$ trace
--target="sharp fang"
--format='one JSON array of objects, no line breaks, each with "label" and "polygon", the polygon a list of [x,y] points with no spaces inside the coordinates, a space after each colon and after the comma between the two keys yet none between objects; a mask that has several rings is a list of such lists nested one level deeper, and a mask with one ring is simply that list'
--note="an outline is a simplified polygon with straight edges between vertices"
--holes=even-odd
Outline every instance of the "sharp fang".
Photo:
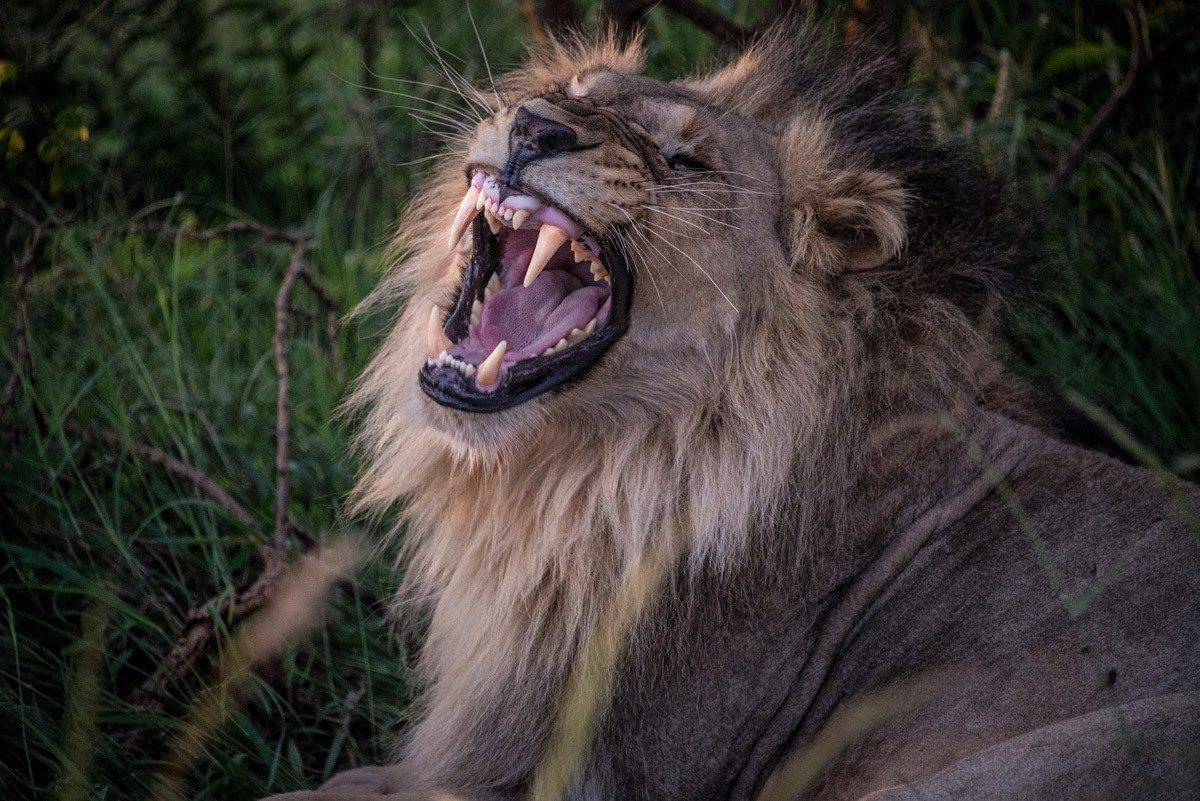
[{"label": "sharp fang", "polygon": [[513,214],[512,221],[512,226],[514,230],[519,229],[528,218],[529,216],[529,212],[525,210],[518,210]]},{"label": "sharp fang", "polygon": [[479,325],[483,308],[483,304],[480,300],[475,300],[472,305],[471,320],[470,324],[471,328],[475,328]]},{"label": "sharp fang", "polygon": [[479,189],[472,185],[468,189],[461,201],[450,230],[449,243],[449,248],[454,249],[463,235],[477,211],[475,205],[480,193]]},{"label": "sharp fang", "polygon": [[434,359],[453,345],[444,333],[441,323],[442,313],[439,306],[434,305],[431,311],[427,328],[426,336],[427,354],[429,359]]},{"label": "sharp fang", "polygon": [[476,383],[481,388],[494,388],[498,383],[499,374],[502,361],[507,348],[507,341],[501,341],[492,352],[478,367],[476,375]]},{"label": "sharp fang", "polygon": [[497,234],[500,229],[501,225],[489,209],[485,208],[484,212],[487,223],[493,235]]},{"label": "sharp fang", "polygon": [[529,287],[545,267],[548,262],[568,238],[566,233],[561,229],[549,224],[543,224],[540,230],[538,240],[524,276],[523,285]]}]

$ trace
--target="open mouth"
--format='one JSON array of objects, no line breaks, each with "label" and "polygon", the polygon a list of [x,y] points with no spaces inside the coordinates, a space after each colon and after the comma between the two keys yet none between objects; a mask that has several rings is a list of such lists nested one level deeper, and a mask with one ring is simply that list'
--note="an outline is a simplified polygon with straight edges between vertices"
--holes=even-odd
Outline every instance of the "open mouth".
[{"label": "open mouth", "polygon": [[[445,406],[469,412],[490,412],[508,408],[581,377],[627,329],[632,283],[629,267],[617,240],[605,241],[576,222],[569,212],[542,201],[530,188],[505,186],[493,173],[475,171],[450,231],[451,248],[471,246],[458,298],[448,316],[435,306],[427,325],[427,358],[419,373],[420,386],[431,399]],[[472,235],[468,244],[463,241],[469,227]]]}]

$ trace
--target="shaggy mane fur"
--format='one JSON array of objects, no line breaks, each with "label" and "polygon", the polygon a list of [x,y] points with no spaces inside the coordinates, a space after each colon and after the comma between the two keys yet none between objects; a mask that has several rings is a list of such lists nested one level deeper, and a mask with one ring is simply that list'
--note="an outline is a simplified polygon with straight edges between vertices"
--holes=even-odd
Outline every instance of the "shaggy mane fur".
[{"label": "shaggy mane fur", "polygon": [[[884,496],[905,469],[905,455],[929,446],[920,422],[985,406],[1019,412],[1017,396],[998,371],[987,323],[1014,280],[992,186],[950,149],[933,141],[920,115],[896,86],[896,69],[885,59],[836,53],[787,28],[767,37],[727,70],[675,85],[762,124],[780,143],[777,241],[763,251],[770,291],[742,304],[731,331],[693,346],[671,368],[685,371],[684,381],[653,381],[636,372],[638,352],[613,350],[613,362],[635,370],[626,392],[585,407],[530,403],[511,412],[518,435],[480,433],[468,441],[429,423],[427,403],[415,385],[429,300],[446,304],[458,283],[442,238],[462,192],[461,163],[453,153],[409,209],[400,228],[398,265],[370,302],[407,305],[351,399],[363,417],[358,443],[366,460],[353,505],[376,516],[402,505],[406,576],[402,599],[419,604],[429,627],[422,661],[432,688],[409,755],[433,778],[464,786],[527,776],[529,731],[545,732],[562,679],[581,640],[623,578],[648,551],[678,555],[692,571],[721,571],[737,561],[783,550],[796,570],[811,571],[832,553],[861,545],[902,502]],[[512,94],[566,82],[586,71],[640,72],[640,49],[605,41],[552,43],[502,84]],[[763,544],[755,534],[784,514],[793,521],[794,541]],[[862,257],[877,269],[842,270]],[[479,732],[489,730],[490,748],[479,748]],[[588,378],[571,393],[588,393]]]}]

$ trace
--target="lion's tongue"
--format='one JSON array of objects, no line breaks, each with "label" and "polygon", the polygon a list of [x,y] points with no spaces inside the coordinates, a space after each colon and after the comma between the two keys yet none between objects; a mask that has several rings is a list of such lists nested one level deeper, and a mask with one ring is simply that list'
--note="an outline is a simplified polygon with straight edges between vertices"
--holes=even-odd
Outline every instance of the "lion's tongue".
[{"label": "lion's tongue", "polygon": [[583,328],[597,312],[607,293],[605,288],[597,286],[584,287],[582,281],[564,270],[546,269],[528,288],[520,285],[497,291],[488,298],[484,306],[477,337],[486,355],[502,340],[508,341],[506,361],[536,356],[565,337],[575,328]]}]

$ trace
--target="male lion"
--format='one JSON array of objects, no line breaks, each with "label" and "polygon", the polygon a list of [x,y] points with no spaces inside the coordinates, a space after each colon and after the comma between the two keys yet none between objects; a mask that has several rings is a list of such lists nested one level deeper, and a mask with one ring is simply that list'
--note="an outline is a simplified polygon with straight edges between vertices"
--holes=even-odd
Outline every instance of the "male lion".
[{"label": "male lion", "polygon": [[537,796],[562,773],[568,799],[1108,799],[1200,797],[1200,552],[1197,489],[1056,440],[1041,428],[997,363],[990,321],[1014,279],[996,192],[959,154],[934,141],[883,60],[833,53],[783,28],[710,77],[669,82],[642,77],[640,49],[610,40],[549,44],[480,99],[490,110],[413,206],[402,229],[408,259],[377,296],[410,300],[358,389],[367,464],[357,495],[360,510],[406,504],[407,598],[423,611],[428,697],[394,767],[351,770],[304,799],[514,799]]}]

